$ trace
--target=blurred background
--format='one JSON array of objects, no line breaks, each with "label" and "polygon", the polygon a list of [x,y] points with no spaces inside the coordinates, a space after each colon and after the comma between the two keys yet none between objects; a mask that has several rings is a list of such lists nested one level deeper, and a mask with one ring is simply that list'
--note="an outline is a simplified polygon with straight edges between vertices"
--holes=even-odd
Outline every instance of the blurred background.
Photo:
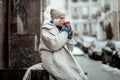
[{"label": "blurred background", "polygon": [[[3,70],[23,70],[37,63],[41,62],[40,56],[37,50],[39,44],[40,32],[41,27],[43,23],[48,22],[52,19],[50,19],[50,14],[49,13],[51,8],[61,9],[66,11],[66,20],[68,20],[71,22],[71,26],[74,32],[74,38],[73,36],[75,46],[73,51],[72,53],[79,64],[82,68],[83,70],[90,80],[119,80],[120,76],[120,0],[0,0],[0,73],[3,77],[4,75]],[[12,79],[6,79],[9,80],[14,80]]]},{"label": "blurred background", "polygon": [[[65,9],[68,17],[72,24],[72,26],[75,32],[75,39],[84,35],[93,36],[94,36],[98,39],[100,40],[109,39],[108,35],[109,36],[110,35],[112,39],[120,40],[119,39],[119,33],[120,35],[119,26],[119,10],[120,6],[119,3],[120,1],[118,0],[51,0],[53,1],[47,0],[48,4],[49,3],[48,7],[52,7],[51,6],[55,8],[56,7],[60,7]],[[109,31],[107,31],[107,28],[112,29]]]}]

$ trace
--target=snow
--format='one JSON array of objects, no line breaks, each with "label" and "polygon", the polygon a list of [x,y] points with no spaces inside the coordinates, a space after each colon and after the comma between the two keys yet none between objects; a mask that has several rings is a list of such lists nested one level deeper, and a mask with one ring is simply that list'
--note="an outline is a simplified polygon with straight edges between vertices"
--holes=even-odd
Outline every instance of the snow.
[{"label": "snow", "polygon": [[81,57],[84,53],[80,48],[76,47],[74,47],[72,54],[75,55],[81,55]]},{"label": "snow", "polygon": [[115,75],[116,75],[120,76],[120,70],[118,68],[112,67],[108,65],[102,64],[101,66],[102,70],[106,71]]}]

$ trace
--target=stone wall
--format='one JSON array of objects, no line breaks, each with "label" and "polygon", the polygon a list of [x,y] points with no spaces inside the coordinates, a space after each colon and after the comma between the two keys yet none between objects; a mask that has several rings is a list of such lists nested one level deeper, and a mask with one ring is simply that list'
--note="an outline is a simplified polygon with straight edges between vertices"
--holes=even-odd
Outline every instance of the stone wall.
[{"label": "stone wall", "polygon": [[9,68],[17,68],[15,69],[27,68],[37,63],[40,63],[41,61],[40,55],[39,53],[35,51],[35,44],[37,43],[35,39],[35,34],[12,34],[11,37],[10,49],[9,60]]},{"label": "stone wall", "polygon": [[[23,77],[26,71],[26,69],[7,69],[9,70],[5,69],[6,70],[3,69],[1,70],[0,71],[0,79],[3,80],[22,80]],[[49,80],[49,74],[44,70],[32,70],[31,73],[31,80]]]}]

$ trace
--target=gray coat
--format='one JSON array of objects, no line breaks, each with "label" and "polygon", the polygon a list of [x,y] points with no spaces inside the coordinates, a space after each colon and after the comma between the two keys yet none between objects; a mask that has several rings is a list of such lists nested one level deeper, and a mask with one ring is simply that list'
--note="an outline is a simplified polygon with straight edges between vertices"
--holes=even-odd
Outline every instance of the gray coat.
[{"label": "gray coat", "polygon": [[84,73],[76,61],[71,53],[73,49],[73,45],[72,43],[68,41],[67,36],[68,36],[67,32],[60,32],[54,24],[48,23],[50,24],[46,24],[42,26],[41,31],[39,50],[39,52],[40,52],[43,65],[44,69],[48,71],[51,76],[51,80],[88,80],[86,76],[85,77]]}]

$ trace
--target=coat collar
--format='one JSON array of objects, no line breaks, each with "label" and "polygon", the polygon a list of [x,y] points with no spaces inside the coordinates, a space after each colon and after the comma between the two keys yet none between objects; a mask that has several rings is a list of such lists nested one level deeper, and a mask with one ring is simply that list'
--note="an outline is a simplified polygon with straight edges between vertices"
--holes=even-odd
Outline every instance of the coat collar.
[{"label": "coat collar", "polygon": [[47,23],[49,22],[43,24],[42,28],[46,28],[51,29],[54,27],[55,27],[55,25],[51,23]]}]

